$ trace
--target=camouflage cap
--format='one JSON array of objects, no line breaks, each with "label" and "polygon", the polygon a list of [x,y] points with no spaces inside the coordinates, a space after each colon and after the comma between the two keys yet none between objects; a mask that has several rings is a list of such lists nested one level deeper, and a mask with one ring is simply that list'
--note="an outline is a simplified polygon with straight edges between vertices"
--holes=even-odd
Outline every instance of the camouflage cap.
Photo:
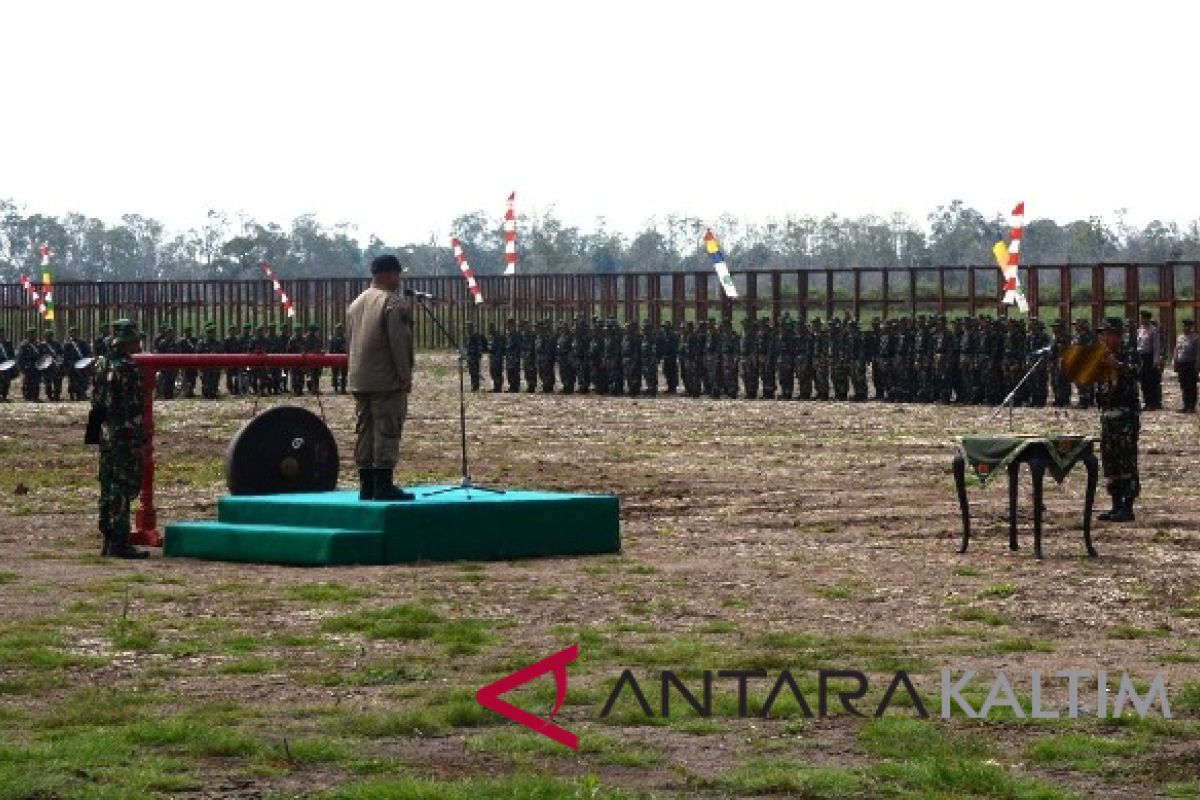
[{"label": "camouflage cap", "polygon": [[131,341],[136,341],[140,339],[140,333],[137,328],[136,323],[127,319],[120,319],[113,322],[113,341],[118,344]]},{"label": "camouflage cap", "polygon": [[1107,317],[1096,328],[1097,332],[1111,332],[1120,333],[1125,331],[1125,321],[1119,317]]}]

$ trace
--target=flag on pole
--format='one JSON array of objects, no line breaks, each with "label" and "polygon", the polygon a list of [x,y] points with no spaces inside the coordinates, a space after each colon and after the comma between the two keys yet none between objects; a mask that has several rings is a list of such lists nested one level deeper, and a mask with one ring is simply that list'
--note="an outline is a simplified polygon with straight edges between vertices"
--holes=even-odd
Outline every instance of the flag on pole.
[{"label": "flag on pole", "polygon": [[473,271],[468,262],[462,247],[460,241],[457,237],[452,237],[451,244],[455,259],[466,281],[473,298],[475,304],[481,304],[483,301],[481,290],[474,276]]},{"label": "flag on pole", "polygon": [[1004,278],[1004,294],[1002,302],[1011,305],[1016,304],[1022,313],[1028,313],[1028,304],[1020,286],[1018,271],[1024,212],[1024,204],[1022,200],[1013,208],[1010,218],[1010,242],[1006,245],[1002,233],[993,247],[993,253]]},{"label": "flag on pole", "polygon": [[504,225],[504,239],[505,267],[504,276],[515,275],[517,258],[516,243],[515,205],[515,191],[508,196]]},{"label": "flag on pole", "polygon": [[296,315],[291,300],[287,294],[277,276],[266,261],[260,261],[259,266],[264,272],[268,280],[272,282],[274,290],[278,296],[287,317],[292,318]]},{"label": "flag on pole", "polygon": [[725,295],[730,298],[737,298],[738,295],[717,239],[709,227],[704,234],[705,249],[709,254]]},{"label": "flag on pole", "polygon": [[32,283],[28,276],[23,274],[19,276],[19,280],[29,297],[32,304],[37,307],[39,315],[45,319],[47,308],[41,295]]},{"label": "flag on pole", "polygon": [[42,272],[42,292],[44,309],[43,316],[47,322],[55,319],[53,299],[53,291],[50,267],[50,249],[48,243],[43,243],[40,248]]}]

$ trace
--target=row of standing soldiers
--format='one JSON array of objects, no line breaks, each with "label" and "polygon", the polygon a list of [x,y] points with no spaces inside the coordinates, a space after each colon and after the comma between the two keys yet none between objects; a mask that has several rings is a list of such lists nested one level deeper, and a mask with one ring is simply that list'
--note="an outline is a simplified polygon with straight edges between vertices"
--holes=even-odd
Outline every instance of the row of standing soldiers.
[{"label": "row of standing soldiers", "polygon": [[[185,328],[181,338],[169,327],[162,328],[152,344],[155,353],[291,354],[314,353],[347,353],[343,324],[335,325],[333,334],[326,342],[320,335],[319,325],[310,322],[305,329],[297,325],[293,333],[292,325],[230,325],[223,338],[218,336],[215,322],[205,324],[203,338],[193,337],[191,328]],[[293,395],[320,394],[321,369],[269,369],[227,368],[225,372],[225,389],[229,395],[281,395],[290,391]],[[215,399],[219,396],[221,370],[205,370],[185,369],[179,382],[179,370],[159,371],[156,395],[164,399],[175,398],[177,382],[183,397],[194,397],[198,379],[203,399]],[[337,393],[346,393],[346,369],[332,369],[333,390]]]},{"label": "row of standing soldiers", "polygon": [[[87,400],[89,390],[89,368],[79,369],[73,366],[86,358],[97,358],[112,352],[112,338],[107,324],[101,323],[91,343],[80,336],[78,327],[68,328],[68,338],[61,343],[56,340],[53,329],[47,329],[40,340],[34,327],[27,330],[25,340],[14,347],[0,328],[0,365],[12,359],[17,363],[12,371],[0,371],[0,401],[6,401],[15,374],[21,375],[23,399],[32,402],[40,401],[42,390],[48,400],[60,400],[64,378],[67,382],[68,396],[70,400]],[[171,326],[163,326],[153,340],[152,353],[347,353],[342,324],[335,325],[333,336],[324,342],[315,322],[293,332],[290,325],[229,326],[223,338],[218,337],[215,322],[204,325],[204,337],[194,337],[192,328],[186,326],[179,337]],[[251,394],[320,393],[321,368],[302,370],[228,368],[225,372],[226,392],[232,395]],[[164,369],[158,373],[156,391],[157,398],[195,397],[198,382],[202,398],[213,399],[219,396],[222,370]],[[346,393],[346,368],[332,369],[333,388],[336,393]],[[51,365],[39,370],[37,365],[47,355]]]},{"label": "row of standing soldiers", "polygon": [[88,388],[88,370],[75,367],[78,363],[94,355],[92,346],[79,336],[78,327],[70,327],[66,341],[58,342],[53,328],[46,328],[39,339],[37,328],[27,328],[24,339],[15,345],[8,339],[4,330],[0,328],[0,365],[15,360],[13,369],[0,370],[0,402],[7,402],[12,382],[19,374],[21,378],[23,399],[30,402],[40,402],[44,392],[46,400],[61,401],[64,379],[67,384],[68,398],[72,400],[86,399]]},{"label": "row of standing soldiers", "polygon": [[[481,388],[483,355],[487,355],[492,391],[560,392],[656,396],[660,391],[697,397],[863,400],[871,398],[891,401],[999,405],[1030,368],[1041,361],[1013,400],[1019,405],[1067,407],[1072,400],[1072,384],[1060,371],[1057,357],[1067,344],[1090,345],[1097,339],[1086,320],[1076,320],[1073,333],[1064,321],[1054,321],[1048,329],[1041,321],[969,316],[950,321],[942,316],[875,320],[864,331],[856,319],[798,320],[786,314],[777,319],[747,317],[737,332],[730,320],[653,324],[582,318],[560,323],[507,320],[503,330],[491,326],[485,335],[469,323],[465,350],[473,391]],[[1091,386],[1077,388],[1080,407],[1094,406],[1095,392]]]}]

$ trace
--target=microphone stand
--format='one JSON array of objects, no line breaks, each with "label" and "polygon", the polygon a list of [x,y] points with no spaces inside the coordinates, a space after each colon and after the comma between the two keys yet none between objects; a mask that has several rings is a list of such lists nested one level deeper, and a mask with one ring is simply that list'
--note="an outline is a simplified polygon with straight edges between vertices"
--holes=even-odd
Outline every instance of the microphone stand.
[{"label": "microphone stand", "polygon": [[1015,398],[1020,389],[1037,369],[1041,367],[1047,356],[1050,352],[1050,348],[1045,348],[1038,353],[1038,357],[1034,364],[1029,368],[1021,379],[1008,395],[989,417],[989,421],[995,418],[1006,405],[1009,410],[1009,431],[1011,432],[1013,428],[1013,408],[1015,404]]},{"label": "microphone stand", "polygon": [[459,387],[461,461],[461,477],[457,485],[431,492],[424,496],[430,497],[460,490],[468,493],[472,490],[504,495],[505,490],[486,487],[474,483],[468,471],[468,462],[466,432],[466,418],[464,366],[466,359],[466,353],[426,303],[423,295],[414,293],[413,297],[439,330],[450,342],[457,352]]}]

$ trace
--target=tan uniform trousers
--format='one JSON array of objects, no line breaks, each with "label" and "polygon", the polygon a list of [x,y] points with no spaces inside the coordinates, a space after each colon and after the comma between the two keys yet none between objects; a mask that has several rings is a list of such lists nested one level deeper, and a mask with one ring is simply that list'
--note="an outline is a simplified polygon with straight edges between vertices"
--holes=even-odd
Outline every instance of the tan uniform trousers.
[{"label": "tan uniform trousers", "polygon": [[400,391],[383,392],[354,393],[356,408],[356,432],[355,461],[359,469],[393,469],[398,461],[400,441],[404,422],[407,412],[408,394]]}]

